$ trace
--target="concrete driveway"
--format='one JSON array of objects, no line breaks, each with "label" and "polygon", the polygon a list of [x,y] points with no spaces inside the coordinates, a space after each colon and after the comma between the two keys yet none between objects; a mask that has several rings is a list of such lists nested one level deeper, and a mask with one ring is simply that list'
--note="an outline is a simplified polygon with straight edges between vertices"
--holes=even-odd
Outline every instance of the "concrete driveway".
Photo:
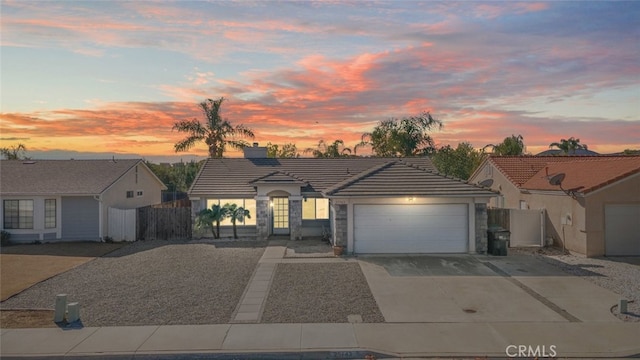
[{"label": "concrete driveway", "polygon": [[610,309],[619,299],[618,295],[580,278],[571,276],[552,266],[530,256],[522,255],[499,257],[476,255],[432,255],[428,256],[360,256],[359,262],[376,301],[387,322],[557,322],[620,321],[610,313]]}]

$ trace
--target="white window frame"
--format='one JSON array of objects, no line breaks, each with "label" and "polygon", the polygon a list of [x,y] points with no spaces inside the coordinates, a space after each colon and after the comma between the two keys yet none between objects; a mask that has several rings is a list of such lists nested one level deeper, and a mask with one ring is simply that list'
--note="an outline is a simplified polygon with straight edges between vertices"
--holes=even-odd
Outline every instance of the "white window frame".
[{"label": "white window frame", "polygon": [[[305,198],[303,203],[307,203],[311,201],[314,203],[314,215],[311,219],[311,217],[305,217],[304,215],[304,211],[303,209],[302,216],[302,220],[306,220],[310,221],[317,220],[328,220],[330,216],[329,206],[328,199],[324,198]],[[318,205],[317,200],[323,200],[327,202],[326,204],[327,208],[327,217],[318,218],[317,214],[318,210]]]},{"label": "white window frame", "polygon": [[[6,229],[14,230],[35,229],[35,203],[34,199],[4,199],[2,204],[3,208],[3,228]],[[10,201],[18,201],[18,212],[17,223],[18,221],[17,227],[7,227],[6,218],[7,220],[7,213],[6,204]],[[20,204],[23,202],[31,202],[31,227],[25,227],[21,226],[22,221],[21,220],[21,212]],[[29,216],[24,216],[27,218]],[[24,211],[28,210],[21,210]]]}]

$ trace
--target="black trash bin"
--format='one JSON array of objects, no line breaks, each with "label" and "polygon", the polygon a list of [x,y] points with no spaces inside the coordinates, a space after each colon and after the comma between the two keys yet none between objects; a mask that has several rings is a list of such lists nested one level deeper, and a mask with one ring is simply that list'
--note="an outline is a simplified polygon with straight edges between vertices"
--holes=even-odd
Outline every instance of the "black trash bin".
[{"label": "black trash bin", "polygon": [[490,228],[488,231],[488,253],[492,255],[499,256],[506,256],[508,251],[507,251],[510,238],[510,231],[499,227],[495,228]]}]

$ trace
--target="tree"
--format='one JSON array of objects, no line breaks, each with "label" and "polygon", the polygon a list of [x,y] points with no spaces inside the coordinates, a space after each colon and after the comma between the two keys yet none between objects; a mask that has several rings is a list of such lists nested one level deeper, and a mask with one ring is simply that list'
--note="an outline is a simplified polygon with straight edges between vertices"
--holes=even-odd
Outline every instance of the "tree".
[{"label": "tree", "polygon": [[350,148],[344,146],[344,142],[339,139],[328,145],[324,140],[320,140],[316,148],[308,148],[303,152],[310,153],[316,158],[330,158],[345,157],[350,156],[351,152]]},{"label": "tree", "polygon": [[549,147],[550,148],[556,147],[560,150],[562,155],[571,155],[575,154],[576,150],[582,149],[587,151],[588,149],[586,144],[580,144],[580,140],[573,137],[568,138],[570,139],[561,139],[560,142],[555,142],[550,144]]},{"label": "tree", "polygon": [[154,164],[146,161],[147,165],[152,171],[167,187],[169,191],[187,192],[195,179],[203,162],[204,161],[197,162],[192,161],[185,163],[175,163],[170,165],[166,164]]},{"label": "tree", "polygon": [[400,120],[394,118],[382,121],[376,126],[372,132],[363,134],[360,146],[366,144],[370,144],[375,154],[382,157],[405,157],[432,154],[435,150],[434,141],[427,132],[434,129],[441,129],[443,125],[441,121],[433,118],[429,112],[423,112],[421,115],[404,118]]},{"label": "tree", "polygon": [[463,142],[458,144],[454,150],[449,144],[440,148],[432,155],[432,160],[438,172],[461,179],[467,180],[480,164],[484,156],[484,150],[475,150],[469,142]]},{"label": "tree", "polygon": [[228,203],[224,205],[228,212],[228,216],[231,220],[233,228],[233,233],[234,239],[238,239],[237,232],[236,222],[238,221],[243,222],[245,217],[251,219],[250,211],[242,207],[238,207],[237,204],[230,204]]},{"label": "tree", "polygon": [[199,104],[206,118],[205,125],[196,119],[179,121],[175,123],[172,129],[181,132],[186,132],[188,136],[174,145],[176,152],[186,151],[193,147],[198,141],[204,141],[208,147],[210,158],[222,158],[227,146],[237,149],[241,149],[249,145],[246,141],[237,139],[234,137],[247,137],[253,139],[254,135],[252,131],[242,125],[232,126],[230,122],[222,118],[220,112],[220,108],[225,98],[222,97],[217,100],[208,99]]},{"label": "tree", "polygon": [[[220,239],[220,222],[229,216],[229,209],[226,205],[222,208],[220,205],[214,204],[211,209],[204,209],[197,214],[195,225],[196,229],[210,229],[215,239]],[[235,234],[235,222],[234,224],[234,236]],[[213,224],[215,223],[215,229]]]},{"label": "tree", "polygon": [[269,142],[267,145],[268,158],[296,158],[300,156],[298,152],[297,147],[294,143],[285,143],[281,148],[278,144],[273,144]]},{"label": "tree", "polygon": [[20,144],[9,147],[0,148],[0,155],[4,157],[8,160],[25,160],[29,158],[25,154],[26,150],[26,146],[23,144]]},{"label": "tree", "polygon": [[511,135],[510,137],[506,137],[501,143],[497,145],[489,144],[484,147],[483,150],[487,148],[487,147],[491,147],[494,155],[506,156],[507,155],[523,155],[525,152],[525,147],[522,135],[514,136],[516,135]]},{"label": "tree", "polygon": [[640,149],[625,149],[622,153],[622,155],[640,155]]}]

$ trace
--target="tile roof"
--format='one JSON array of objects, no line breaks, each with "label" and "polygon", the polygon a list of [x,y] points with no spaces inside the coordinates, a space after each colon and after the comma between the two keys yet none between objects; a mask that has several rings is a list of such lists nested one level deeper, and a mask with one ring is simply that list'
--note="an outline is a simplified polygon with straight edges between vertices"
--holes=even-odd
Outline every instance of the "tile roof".
[{"label": "tile roof", "polygon": [[281,184],[304,184],[305,182],[293,176],[279,171],[275,171],[267,175],[259,177],[249,183],[256,184],[272,184],[276,183]]},{"label": "tile roof", "polygon": [[443,176],[435,172],[418,168],[407,164],[396,162],[390,162],[372,168],[350,178],[324,191],[327,196],[404,196],[408,195],[425,196],[495,196],[494,192],[459,180]]},{"label": "tile roof", "polygon": [[599,157],[587,159],[575,159],[569,162],[562,162],[550,163],[541,169],[520,187],[529,190],[560,190],[559,186],[550,185],[548,179],[555,174],[564,173],[565,177],[562,182],[562,188],[566,190],[574,190],[579,193],[586,194],[634,174],[640,173],[640,156],[618,156],[614,157]]},{"label": "tile roof", "polygon": [[[620,156],[491,156],[485,161],[493,163],[498,170],[517,187],[519,188],[526,182],[542,169],[549,164],[570,162],[578,160],[583,161],[592,161],[602,159],[616,158]],[[481,165],[471,177],[472,179],[477,173],[483,169]]]},{"label": "tile roof", "polygon": [[[444,179],[450,183],[463,184],[485,195],[487,190],[452,179],[437,174],[429,158],[424,157],[408,158],[305,158],[283,159],[264,158],[256,159],[235,158],[209,159],[203,166],[189,192],[191,196],[255,196],[254,182],[271,179],[283,181],[298,180],[304,184],[303,193],[321,193],[321,192],[344,195],[349,191],[360,191],[365,188],[369,193],[377,196],[401,192],[420,195],[414,191],[421,185],[415,176],[422,177],[424,181],[437,178]],[[387,185],[377,187],[373,186],[378,177]],[[411,174],[411,179],[402,177]],[[421,190],[425,195],[427,190]]]},{"label": "tile roof", "polygon": [[139,158],[122,160],[73,160],[36,160],[32,161],[12,160],[0,160],[0,192],[4,195],[97,195],[105,190],[129,170],[141,161]]}]

